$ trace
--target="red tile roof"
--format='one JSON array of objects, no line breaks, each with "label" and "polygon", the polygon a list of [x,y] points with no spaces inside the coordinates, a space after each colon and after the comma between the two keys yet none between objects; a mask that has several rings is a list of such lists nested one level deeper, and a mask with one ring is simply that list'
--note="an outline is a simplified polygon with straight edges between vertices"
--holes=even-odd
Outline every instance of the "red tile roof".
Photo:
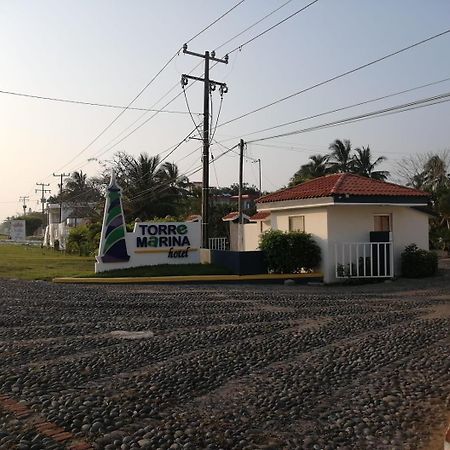
[{"label": "red tile roof", "polygon": [[239,214],[238,212],[230,212],[230,213],[223,217],[222,220],[225,221],[230,221],[234,220],[238,218]]},{"label": "red tile roof", "polygon": [[267,211],[260,211],[250,217],[250,221],[262,221],[268,218],[268,216],[269,218],[271,213]]},{"label": "red tile roof", "polygon": [[420,190],[356,175],[347,173],[329,175],[314,179],[293,187],[286,189],[264,196],[257,200],[257,203],[262,203],[311,198],[328,197],[340,195],[358,196],[403,197],[429,197],[429,194]]}]

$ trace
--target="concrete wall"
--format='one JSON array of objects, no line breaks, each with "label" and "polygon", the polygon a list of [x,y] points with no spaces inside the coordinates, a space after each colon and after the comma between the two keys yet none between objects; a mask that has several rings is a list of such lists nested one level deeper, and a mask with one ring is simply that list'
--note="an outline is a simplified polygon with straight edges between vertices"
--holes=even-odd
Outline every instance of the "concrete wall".
[{"label": "concrete wall", "polygon": [[244,243],[244,247],[245,251],[251,251],[258,250],[259,245],[260,227],[260,222],[255,223],[248,223],[243,226],[244,237],[243,235]]},{"label": "concrete wall", "polygon": [[329,246],[328,250],[330,257],[328,263],[328,270],[331,275],[329,281],[334,281],[334,265],[335,243],[350,242],[370,242],[370,232],[374,230],[374,214],[391,214],[391,228],[394,251],[394,275],[400,275],[400,256],[407,244],[415,243],[421,248],[428,250],[428,215],[405,206],[351,205],[336,205],[328,207],[328,212]]},{"label": "concrete wall", "polygon": [[[337,281],[335,277],[335,243],[352,242],[370,242],[370,232],[374,230],[374,214],[389,214],[391,218],[392,237],[394,250],[394,275],[400,275],[400,256],[406,246],[415,242],[419,247],[428,250],[428,216],[425,214],[406,206],[352,205],[333,205],[308,208],[302,205],[302,207],[282,210],[272,210],[270,218],[270,228],[285,231],[289,231],[289,216],[305,215],[305,232],[312,234],[322,251],[322,263],[320,269],[324,275],[324,281],[328,283]],[[259,224],[245,224],[246,237],[253,232],[259,237],[260,231]],[[269,228],[269,221],[263,224],[263,231]],[[256,242],[254,238],[247,237],[247,243]],[[245,250],[253,250],[254,248],[247,245]]]},{"label": "concrete wall", "polygon": [[302,208],[276,211],[271,211],[271,222],[272,228],[284,231],[289,231],[289,216],[299,216],[303,215],[305,218],[305,232],[310,233],[321,248],[322,260],[320,270],[325,274],[326,269],[329,265],[328,238],[328,230],[327,207],[307,208]]}]

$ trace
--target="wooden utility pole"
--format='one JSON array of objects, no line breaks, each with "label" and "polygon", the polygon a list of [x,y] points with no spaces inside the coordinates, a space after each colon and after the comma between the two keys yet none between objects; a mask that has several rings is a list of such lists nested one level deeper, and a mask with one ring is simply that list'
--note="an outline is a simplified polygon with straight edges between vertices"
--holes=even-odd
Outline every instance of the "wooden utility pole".
[{"label": "wooden utility pole", "polygon": [[22,206],[24,214],[25,216],[26,214],[26,210],[27,206],[26,203],[28,199],[29,201],[29,196],[22,196],[19,198],[19,202],[20,201],[23,203]]},{"label": "wooden utility pole", "polygon": [[57,174],[53,173],[53,176],[56,177],[60,177],[60,218],[59,223],[63,222],[62,221],[62,208],[63,204],[62,200],[63,186],[63,178],[71,176],[70,175],[70,173],[68,174],[63,173],[59,174]]},{"label": "wooden utility pole", "polygon": [[239,180],[238,203],[238,251],[243,251],[243,210],[242,206],[243,182],[243,172],[244,150],[245,144],[243,139],[241,139],[239,145],[240,152],[239,153]]},{"label": "wooden utility pole", "polygon": [[215,57],[215,51],[210,52],[206,50],[204,54],[193,52],[187,50],[188,46],[184,44],[183,49],[183,53],[198,57],[203,58],[205,62],[204,67],[204,78],[192,76],[186,74],[182,74],[181,81],[183,88],[187,85],[189,79],[199,81],[204,83],[203,132],[203,151],[202,155],[203,165],[202,188],[202,209],[201,213],[202,219],[202,248],[209,248],[209,164],[210,160],[209,155],[210,140],[209,131],[209,120],[210,116],[209,105],[209,94],[219,86],[222,95],[228,91],[227,84],[212,80],[209,78],[209,62],[212,61],[228,64],[228,55],[221,59]]},{"label": "wooden utility pole", "polygon": [[41,193],[41,204],[42,208],[43,224],[43,228],[45,225],[45,193],[50,193],[51,191],[52,190],[48,189],[45,188],[49,186],[49,184],[41,183],[36,183],[37,186],[40,186],[40,189],[35,189],[35,193]]}]

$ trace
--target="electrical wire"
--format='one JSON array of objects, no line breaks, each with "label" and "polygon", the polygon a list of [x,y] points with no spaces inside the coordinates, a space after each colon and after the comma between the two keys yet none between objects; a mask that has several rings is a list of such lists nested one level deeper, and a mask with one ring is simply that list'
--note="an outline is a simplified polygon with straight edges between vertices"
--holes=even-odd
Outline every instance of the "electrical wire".
[{"label": "electrical wire", "polygon": [[270,12],[257,21],[223,43],[219,46],[215,48],[215,52],[234,40],[235,39],[243,34],[253,28],[260,23],[293,1],[294,0],[289,0]]},{"label": "electrical wire", "polygon": [[337,126],[355,122],[375,117],[381,117],[387,115],[408,111],[450,101],[450,92],[418,100],[411,102],[382,109],[358,115],[343,119],[322,124],[304,129],[296,130],[276,135],[261,138],[248,141],[247,143],[261,142],[267,140],[275,139],[281,137],[290,136],[307,132],[314,131],[325,128]]},{"label": "electrical wire", "polygon": [[238,46],[232,50],[227,53],[229,54],[233,53],[236,51],[241,51],[243,47],[247,45],[257,39],[261,37],[275,28],[289,20],[310,7],[311,6],[318,2],[320,0],[314,0],[305,6],[297,10],[293,13],[275,24],[253,37],[248,40],[242,44]]},{"label": "electrical wire", "polygon": [[[143,191],[139,194],[136,196],[129,199],[127,200],[131,201],[135,200],[142,197],[142,196],[146,197],[148,193],[153,193],[158,194],[164,191],[160,191],[159,186],[157,187],[153,187]],[[199,165],[193,172],[188,173],[184,173],[178,176],[175,181],[184,177],[188,177],[193,175],[201,170],[203,166]],[[238,144],[230,148],[224,147],[227,149],[215,158],[215,162],[230,152],[240,144]],[[212,161],[209,161],[209,164],[212,164]]]},{"label": "electrical wire", "polygon": [[[166,62],[162,67],[151,79],[138,93],[118,115],[86,146],[79,152],[67,163],[63,166],[58,169],[59,171],[66,167],[73,162],[76,158],[82,154],[87,150],[105,134],[113,125],[146,90],[159,76],[178,55],[182,48],[179,48]],[[246,0],[240,0],[239,2],[229,9],[219,17],[212,22],[186,41],[188,43],[192,41],[202,34],[231,12]]]},{"label": "electrical wire", "polygon": [[[266,15],[242,31],[226,41],[216,48],[216,50],[221,48],[244,33],[260,23],[264,20],[269,17],[292,1],[293,0],[289,0]],[[116,139],[138,122],[138,121],[148,113],[144,113],[117,136],[107,144],[104,148],[109,145]],[[155,105],[164,98],[178,86],[177,82],[163,97],[155,103]],[[275,25],[278,26],[279,25],[300,12],[306,8],[301,8],[303,9],[297,11],[292,15]],[[251,39],[253,40],[269,31],[276,26],[273,26],[266,30],[258,36]],[[200,62],[188,73],[190,74],[200,66],[202,62]],[[239,6],[243,2],[239,2],[239,3],[229,10],[227,13],[231,12],[235,7]],[[128,134],[125,139],[131,134],[138,130],[140,126],[134,129],[132,133]],[[194,37],[187,41],[188,43],[198,36],[194,36]],[[249,42],[247,42],[238,47],[241,48]],[[212,65],[211,69],[213,69],[218,63]],[[176,96],[171,100],[173,101],[179,96]],[[188,87],[188,88],[194,84],[195,80]],[[149,122],[147,120],[142,126]],[[206,31],[206,27],[203,31]],[[218,20],[223,17],[221,16]],[[165,105],[169,105],[170,103]],[[123,141],[121,140],[119,143]]]},{"label": "electrical wire", "polygon": [[268,131],[286,126],[320,117],[345,110],[375,102],[396,96],[439,84],[450,81],[450,77],[448,77],[443,79],[431,82],[400,91],[395,92],[378,97],[362,101],[349,105],[348,105],[323,112],[307,116],[297,119],[291,121],[285,122],[269,127],[248,133],[243,134],[221,141],[225,142],[243,137],[251,136],[255,134],[259,134]]},{"label": "electrical wire", "polygon": [[189,103],[184,85],[182,85],[182,89],[184,96],[187,109],[191,119],[196,128],[195,128],[197,131],[201,139],[202,137],[202,135],[198,125],[196,123],[190,109]]},{"label": "electrical wire", "polygon": [[402,53],[450,33],[450,28],[444,31],[414,43],[376,59],[370,61],[340,74],[295,92],[285,97],[279,99],[231,119],[218,125],[220,127],[231,123],[268,108],[316,88],[337,80],[385,60]]},{"label": "electrical wire", "polygon": [[49,101],[65,103],[97,107],[119,109],[125,109],[138,111],[153,112],[176,114],[189,114],[185,111],[169,110],[156,109],[152,108],[136,107],[129,106],[131,107],[111,104],[107,104],[67,99],[63,98],[42,96],[32,94],[28,94],[19,92],[0,90],[0,94],[10,95],[15,96]]}]

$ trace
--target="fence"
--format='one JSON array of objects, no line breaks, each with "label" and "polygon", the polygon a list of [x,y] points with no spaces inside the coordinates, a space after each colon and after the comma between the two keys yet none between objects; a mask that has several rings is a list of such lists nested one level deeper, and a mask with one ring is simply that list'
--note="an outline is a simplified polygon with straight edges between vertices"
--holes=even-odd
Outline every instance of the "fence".
[{"label": "fence", "polygon": [[335,274],[336,278],[392,278],[394,275],[393,242],[350,242],[348,243],[335,243]]},{"label": "fence", "polygon": [[209,238],[209,249],[214,250],[229,250],[228,239],[227,237],[217,237],[215,238]]}]

